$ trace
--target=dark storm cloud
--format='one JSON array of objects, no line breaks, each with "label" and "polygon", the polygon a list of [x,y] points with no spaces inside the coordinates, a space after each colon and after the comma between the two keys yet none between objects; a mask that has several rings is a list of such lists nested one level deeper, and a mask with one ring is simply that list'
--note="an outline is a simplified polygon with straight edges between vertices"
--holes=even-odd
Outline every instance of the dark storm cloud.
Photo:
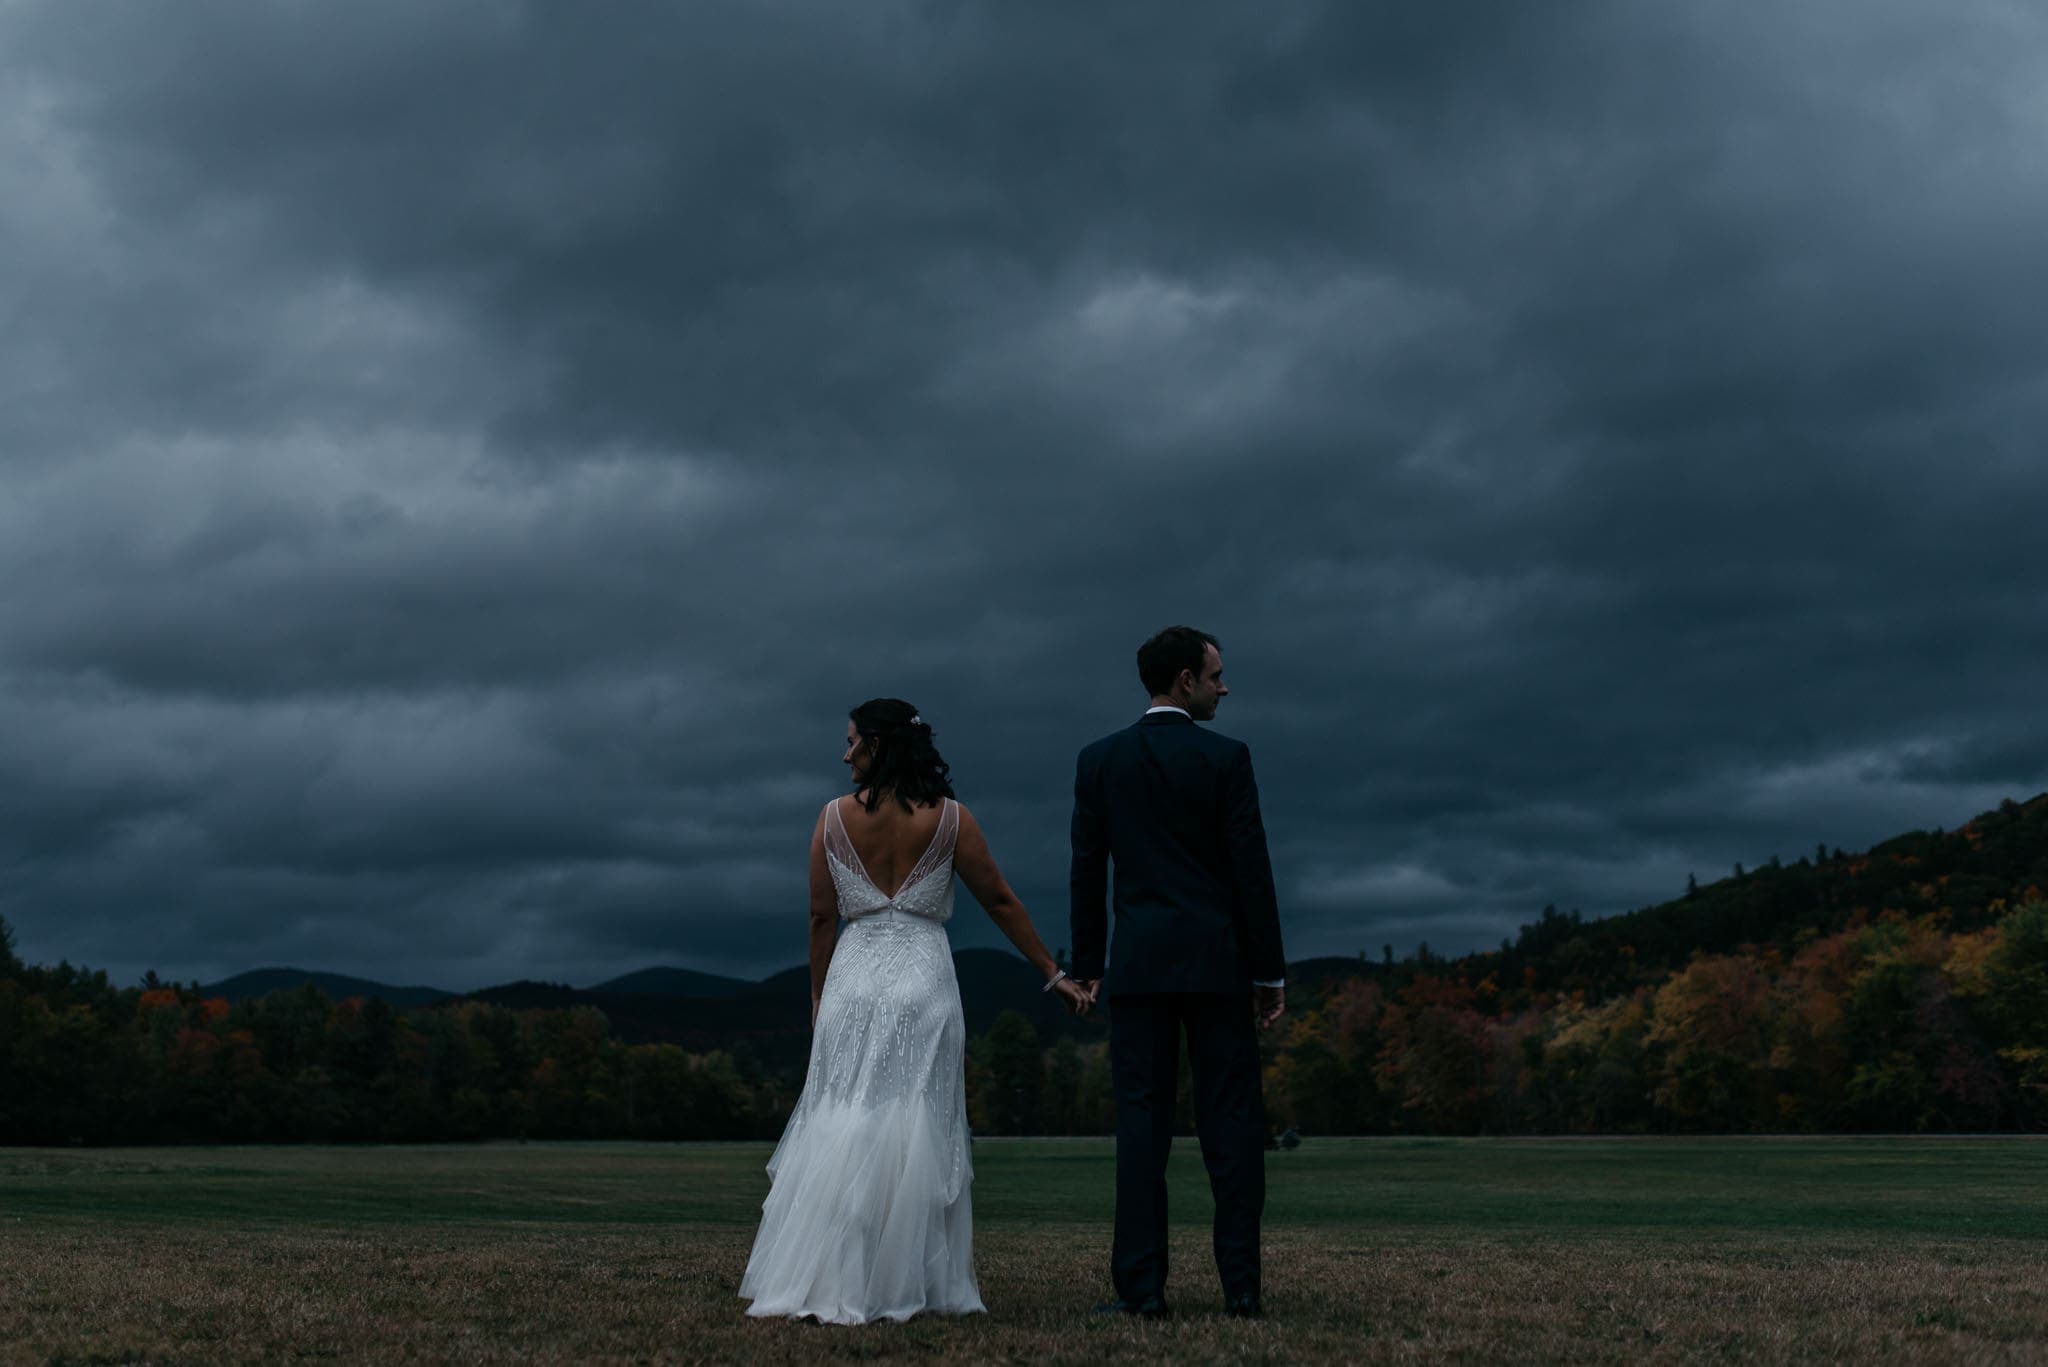
[{"label": "dark storm cloud", "polygon": [[205,976],[281,961],[461,987],[520,974],[584,981],[657,960],[759,973],[799,957],[804,834],[833,785],[844,708],[885,692],[918,702],[1049,940],[1064,941],[1064,823],[1073,749],[1136,710],[1129,652],[1156,625],[1189,618],[1221,634],[1235,691],[1219,723],[1255,746],[1294,955],[1491,944],[1550,901],[1602,914],[1675,894],[1688,874],[1945,823],[2048,784],[2048,730],[2036,716],[2045,327],[2023,283],[2041,272],[2043,24],[2006,8],[1821,5],[1787,13],[1499,6],[1450,18],[1346,6],[1119,8],[778,4],[584,10],[478,5],[15,7],[0,18],[0,817],[7,914],[30,957]]}]

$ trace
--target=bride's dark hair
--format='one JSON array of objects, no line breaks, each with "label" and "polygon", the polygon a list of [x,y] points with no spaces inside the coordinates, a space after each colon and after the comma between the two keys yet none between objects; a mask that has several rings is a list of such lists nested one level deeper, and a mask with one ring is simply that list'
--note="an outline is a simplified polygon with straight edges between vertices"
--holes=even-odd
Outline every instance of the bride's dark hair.
[{"label": "bride's dark hair", "polygon": [[848,714],[858,734],[867,741],[871,753],[860,787],[867,791],[862,805],[871,813],[877,808],[884,793],[892,795],[907,809],[955,796],[949,781],[949,767],[932,743],[933,731],[912,705],[899,699],[879,697],[860,704]]}]

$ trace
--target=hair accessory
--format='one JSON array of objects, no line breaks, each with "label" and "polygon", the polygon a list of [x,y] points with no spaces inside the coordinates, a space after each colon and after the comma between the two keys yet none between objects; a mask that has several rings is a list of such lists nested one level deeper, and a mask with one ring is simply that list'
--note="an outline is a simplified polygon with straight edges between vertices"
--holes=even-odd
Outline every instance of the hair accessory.
[{"label": "hair accessory", "polygon": [[910,724],[915,725],[923,724],[923,720],[920,714],[914,714],[910,719]]}]

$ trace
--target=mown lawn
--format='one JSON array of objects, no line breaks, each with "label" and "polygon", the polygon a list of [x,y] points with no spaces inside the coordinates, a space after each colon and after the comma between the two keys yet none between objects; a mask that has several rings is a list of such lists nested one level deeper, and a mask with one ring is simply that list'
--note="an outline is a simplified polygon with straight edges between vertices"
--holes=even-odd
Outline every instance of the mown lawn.
[{"label": "mown lawn", "polygon": [[734,1292],[765,1186],[766,1145],[502,1144],[445,1147],[0,1150],[0,1362],[417,1361],[787,1361],[892,1357],[973,1361],[1877,1361],[2048,1361],[2048,1143],[2028,1139],[1320,1140],[1268,1159],[1267,1321],[1251,1325],[1222,1319],[1206,1244],[1207,1192],[1192,1142],[1175,1149],[1174,1322],[1136,1325],[1089,1313],[1107,1293],[1111,1147],[1103,1141],[981,1141],[974,1150],[977,1263],[989,1316],[850,1329],[748,1321]]}]

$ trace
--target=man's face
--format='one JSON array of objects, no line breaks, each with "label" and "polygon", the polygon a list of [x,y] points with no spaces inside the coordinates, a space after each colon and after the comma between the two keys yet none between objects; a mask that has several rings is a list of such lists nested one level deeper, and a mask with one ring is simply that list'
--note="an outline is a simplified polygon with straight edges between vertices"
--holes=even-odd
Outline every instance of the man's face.
[{"label": "man's face", "polygon": [[1220,699],[1228,695],[1229,690],[1223,681],[1223,671],[1219,651],[1213,646],[1205,646],[1204,663],[1199,675],[1194,678],[1187,701],[1187,709],[1193,719],[1205,721],[1213,719]]}]

